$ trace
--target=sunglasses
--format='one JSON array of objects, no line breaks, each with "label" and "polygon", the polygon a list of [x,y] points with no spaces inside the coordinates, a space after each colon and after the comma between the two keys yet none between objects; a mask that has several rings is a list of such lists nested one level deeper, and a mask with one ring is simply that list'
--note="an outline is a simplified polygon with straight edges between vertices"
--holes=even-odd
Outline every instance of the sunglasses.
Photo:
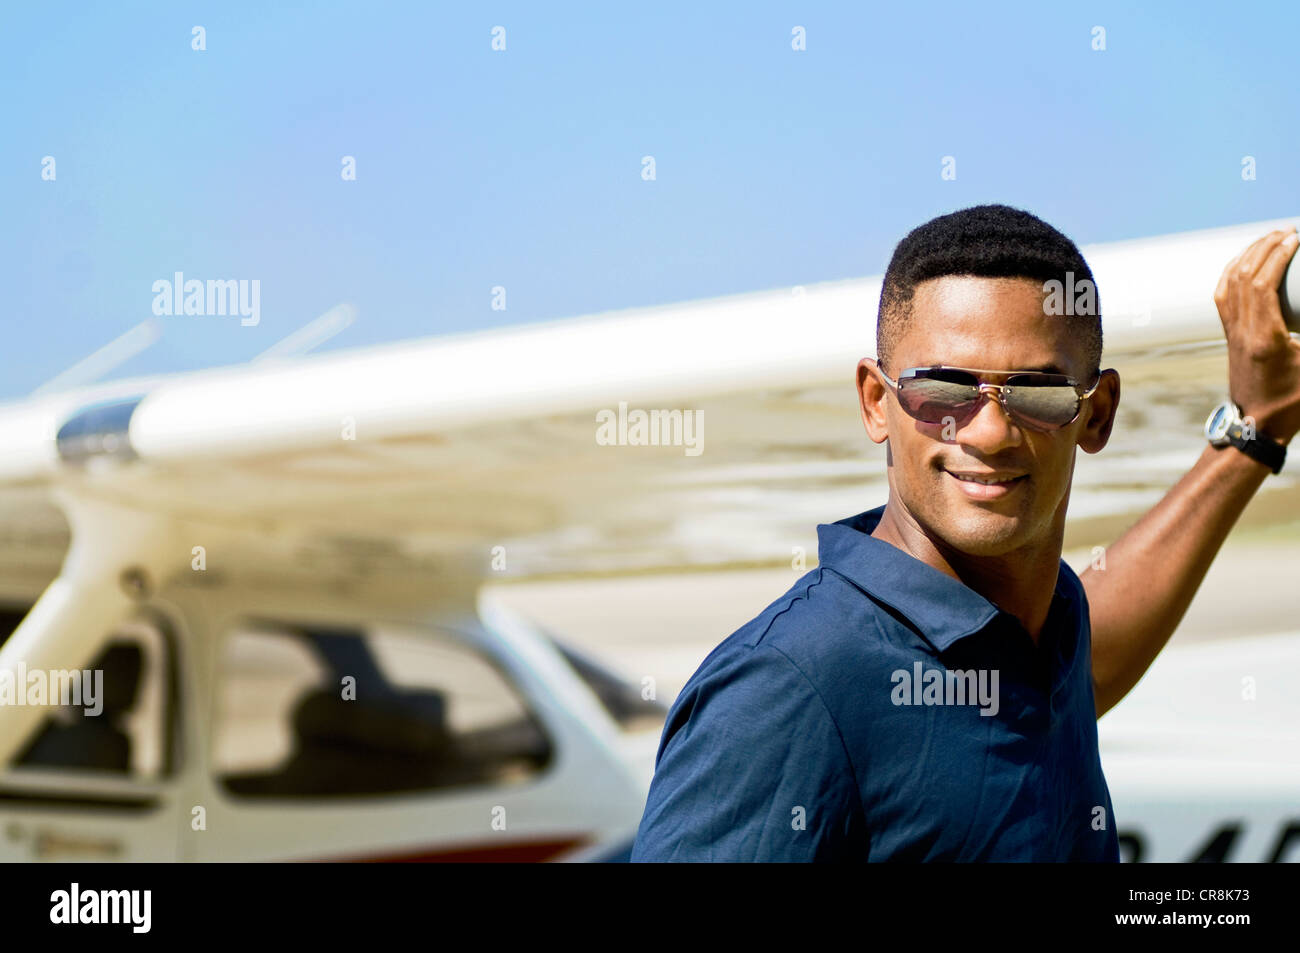
[{"label": "sunglasses", "polygon": [[[979,408],[984,392],[993,394],[1006,412],[1015,422],[1038,431],[1057,430],[1074,422],[1080,413],[1082,401],[1093,394],[1100,382],[1100,377],[1085,391],[1075,379],[1065,375],[1041,372],[1013,372],[939,366],[905,369],[894,382],[881,369],[881,375],[894,391],[904,411],[913,418],[928,424],[942,424],[951,419],[958,427],[971,418]],[[1005,384],[985,383],[978,375],[984,374],[1006,376]]]}]

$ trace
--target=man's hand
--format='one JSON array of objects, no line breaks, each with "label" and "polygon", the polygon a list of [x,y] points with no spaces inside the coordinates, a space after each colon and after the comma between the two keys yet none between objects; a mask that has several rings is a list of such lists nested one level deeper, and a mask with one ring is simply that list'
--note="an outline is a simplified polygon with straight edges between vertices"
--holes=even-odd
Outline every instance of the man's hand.
[{"label": "man's hand", "polygon": [[1226,266],[1213,295],[1229,345],[1229,394],[1242,410],[1242,416],[1252,418],[1257,433],[1287,444],[1300,429],[1300,343],[1287,332],[1282,316],[1277,290],[1300,241],[1294,228],[1275,231],[1254,242]]}]

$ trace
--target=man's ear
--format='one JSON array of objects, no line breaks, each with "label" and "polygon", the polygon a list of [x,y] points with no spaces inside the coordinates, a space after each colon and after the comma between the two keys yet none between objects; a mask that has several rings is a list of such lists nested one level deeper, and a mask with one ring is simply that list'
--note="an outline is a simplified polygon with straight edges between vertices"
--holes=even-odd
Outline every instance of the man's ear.
[{"label": "man's ear", "polygon": [[1078,436],[1078,445],[1087,453],[1097,453],[1106,446],[1114,424],[1120,400],[1120,376],[1113,368],[1101,371],[1101,379],[1094,393],[1087,401],[1083,413],[1084,425]]},{"label": "man's ear", "polygon": [[888,439],[888,430],[885,405],[888,388],[880,377],[876,361],[870,358],[863,358],[857,367],[856,379],[862,420],[868,437],[877,445]]}]

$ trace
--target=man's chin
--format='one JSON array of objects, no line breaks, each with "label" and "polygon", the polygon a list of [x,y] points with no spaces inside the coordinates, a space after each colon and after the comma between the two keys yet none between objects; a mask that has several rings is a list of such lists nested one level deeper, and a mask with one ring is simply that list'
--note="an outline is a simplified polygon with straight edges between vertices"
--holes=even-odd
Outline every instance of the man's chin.
[{"label": "man's chin", "polygon": [[1002,514],[985,510],[977,505],[963,500],[947,513],[940,516],[943,541],[953,549],[970,556],[987,557],[1002,556],[1022,547],[1032,534],[1032,525],[1019,514]]}]

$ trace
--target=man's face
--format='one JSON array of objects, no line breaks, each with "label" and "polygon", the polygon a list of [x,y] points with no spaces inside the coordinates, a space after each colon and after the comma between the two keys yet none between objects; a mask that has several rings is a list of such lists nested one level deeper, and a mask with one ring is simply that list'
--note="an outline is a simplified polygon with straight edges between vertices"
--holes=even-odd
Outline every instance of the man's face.
[{"label": "man's face", "polygon": [[[1034,430],[1011,419],[992,395],[984,396],[971,418],[947,425],[919,422],[905,413],[891,389],[871,386],[860,371],[859,382],[867,431],[876,439],[868,403],[884,408],[885,436],[889,439],[891,504],[899,503],[930,539],[971,556],[998,556],[1051,540],[1063,524],[1077,445],[1095,453],[1106,442],[1118,396],[1118,377],[1083,404],[1077,421],[1053,433]],[[922,282],[915,291],[910,322],[895,346],[887,372],[894,379],[906,368],[939,365],[1007,371],[1043,371],[1068,374],[1086,387],[1093,378],[1075,318],[1044,315],[1042,283],[1027,279],[949,276]],[[989,475],[1018,478],[995,488],[961,480],[960,475]],[[985,377],[992,383],[1003,383],[1003,377]]]}]

